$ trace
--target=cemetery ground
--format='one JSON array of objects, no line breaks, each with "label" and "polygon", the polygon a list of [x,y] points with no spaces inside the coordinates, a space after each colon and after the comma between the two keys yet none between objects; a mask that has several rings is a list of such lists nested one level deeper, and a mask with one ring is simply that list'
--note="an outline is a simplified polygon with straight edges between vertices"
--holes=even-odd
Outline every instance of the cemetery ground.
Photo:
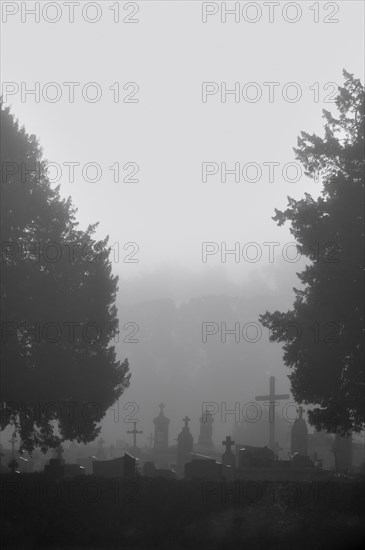
[{"label": "cemetery ground", "polygon": [[145,479],[109,479],[93,476],[88,476],[59,480],[50,480],[40,473],[19,475],[5,474],[1,476],[1,538],[3,548],[16,550],[43,548],[64,549],[145,549],[174,550],[194,548],[216,550],[243,548],[254,550],[264,548],[283,550],[359,549],[365,540],[365,477],[352,478],[334,476],[325,481],[275,482],[230,482],[191,480]]}]

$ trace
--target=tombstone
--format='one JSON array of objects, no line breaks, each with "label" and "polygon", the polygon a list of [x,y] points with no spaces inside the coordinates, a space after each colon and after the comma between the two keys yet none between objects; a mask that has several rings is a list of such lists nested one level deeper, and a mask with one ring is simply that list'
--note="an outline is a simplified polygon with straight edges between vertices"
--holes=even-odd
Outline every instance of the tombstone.
[{"label": "tombstone", "polygon": [[106,450],[104,446],[105,440],[104,442],[103,438],[100,438],[97,443],[97,450],[96,455],[99,461],[100,460],[105,460],[106,458]]},{"label": "tombstone", "polygon": [[177,462],[178,466],[182,466],[189,462],[190,458],[190,454],[193,450],[194,443],[193,442],[193,438],[190,432],[188,425],[190,420],[187,416],[183,419],[184,423],[184,426],[178,436],[177,441]]},{"label": "tombstone", "polygon": [[[166,450],[168,447],[168,433],[170,420],[164,415],[163,409],[165,406],[162,402],[159,406],[160,412],[158,416],[153,420],[155,428],[154,439],[154,450]],[[150,441],[150,447],[152,442]]]},{"label": "tombstone", "polygon": [[335,466],[336,470],[340,472],[350,472],[352,465],[352,433],[342,435],[336,432],[334,444]]},{"label": "tombstone", "polygon": [[291,432],[291,453],[293,456],[296,452],[303,456],[308,456],[308,430],[306,422],[303,416],[303,407],[299,406],[298,413],[298,418],[294,422]]},{"label": "tombstone", "polygon": [[148,461],[143,465],[142,472],[145,477],[154,477],[155,471],[156,471],[156,467],[153,461]]},{"label": "tombstone", "polygon": [[214,444],[212,438],[212,430],[213,418],[212,414],[208,411],[204,411],[200,420],[200,433],[198,441],[198,446],[205,448],[214,448]]},{"label": "tombstone", "polygon": [[135,457],[132,456],[127,453],[125,453],[123,457],[116,458],[111,460],[97,460],[93,461],[92,465],[93,469],[93,474],[97,476],[111,478],[132,478],[136,477],[136,465],[137,461]]},{"label": "tombstone", "polygon": [[263,468],[272,467],[274,464],[275,456],[273,451],[266,446],[264,447],[254,447],[246,445],[241,446],[236,446],[236,451],[238,448],[239,464],[239,468]]},{"label": "tombstone", "polygon": [[77,464],[84,469],[84,472],[88,475],[92,475],[93,471],[93,462],[97,460],[97,456],[88,456],[84,457],[81,457],[77,458]]},{"label": "tombstone", "polygon": [[227,436],[225,441],[221,442],[226,448],[226,450],[222,456],[222,464],[234,468],[236,463],[236,459],[235,454],[231,451],[231,447],[235,444],[235,441],[232,441],[231,436]]}]

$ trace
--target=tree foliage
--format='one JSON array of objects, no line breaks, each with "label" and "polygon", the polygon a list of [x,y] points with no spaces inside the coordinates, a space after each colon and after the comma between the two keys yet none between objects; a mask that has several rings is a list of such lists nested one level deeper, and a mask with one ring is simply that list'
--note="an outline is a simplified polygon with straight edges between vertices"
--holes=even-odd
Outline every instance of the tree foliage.
[{"label": "tree foliage", "polygon": [[108,409],[129,385],[130,378],[128,360],[121,363],[117,360],[114,346],[110,344],[118,329],[117,311],[114,303],[118,287],[109,258],[108,238],[97,242],[93,237],[97,224],[89,226],[86,231],[81,231],[75,218],[76,211],[70,200],[61,199],[58,188],[52,188],[47,175],[47,165],[36,137],[28,134],[18,123],[8,109],[1,106],[1,235],[2,245],[1,268],[2,334],[1,429],[11,424],[21,440],[21,447],[30,451],[39,445],[43,450],[57,446],[62,440],[93,441],[100,431],[98,425]]},{"label": "tree foliage", "polygon": [[333,432],[359,431],[364,428],[365,412],[364,387],[364,211],[364,89],[360,81],[344,70],[344,86],[339,88],[336,100],[337,117],[324,109],[325,128],[324,137],[302,132],[295,150],[296,157],[304,166],[306,175],[312,177],[318,172],[322,175],[323,191],[317,200],[307,193],[299,202],[289,197],[286,211],[275,210],[274,220],[280,226],[289,220],[299,253],[311,260],[303,272],[297,274],[304,287],[296,290],[293,309],[286,312],[266,313],[259,318],[262,324],[271,329],[271,340],[283,343],[283,360],[292,371],[289,376],[294,397],[299,402],[315,405],[309,413],[309,422],[317,428]]}]

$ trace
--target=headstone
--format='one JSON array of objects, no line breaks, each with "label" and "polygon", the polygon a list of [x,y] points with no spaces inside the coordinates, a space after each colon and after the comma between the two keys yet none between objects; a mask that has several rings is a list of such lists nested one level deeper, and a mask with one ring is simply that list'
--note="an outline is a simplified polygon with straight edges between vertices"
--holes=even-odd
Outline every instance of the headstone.
[{"label": "headstone", "polygon": [[156,471],[156,467],[153,461],[148,461],[143,465],[142,472],[145,477],[154,477],[155,471]]},{"label": "headstone", "polygon": [[170,420],[165,416],[163,410],[165,406],[162,402],[159,406],[160,412],[158,416],[153,420],[155,428],[154,441],[154,450],[164,450],[168,448],[168,433]]},{"label": "headstone", "polygon": [[212,414],[208,411],[204,411],[200,420],[200,433],[198,441],[198,446],[205,448],[214,448],[214,444],[212,438],[212,430],[213,418]]},{"label": "headstone", "polygon": [[233,467],[234,468],[236,463],[236,459],[235,454],[231,451],[231,447],[235,444],[235,441],[232,441],[231,436],[227,436],[225,440],[221,443],[227,448],[225,452],[222,456],[222,464]]},{"label": "headstone", "polygon": [[130,478],[136,476],[136,459],[132,456],[127,453],[125,453],[123,457],[116,458],[111,460],[96,460],[92,462],[93,470],[93,474],[99,476],[103,477],[116,478]]},{"label": "headstone", "polygon": [[106,451],[104,446],[105,440],[104,442],[103,438],[100,438],[97,443],[98,447],[97,448],[96,457],[97,455],[98,460],[105,460],[106,458]]},{"label": "headstone", "polygon": [[83,468],[85,473],[88,475],[92,475],[93,471],[93,462],[97,460],[97,456],[88,456],[84,457],[80,457],[76,459],[77,464]]},{"label": "headstone", "polygon": [[[260,467],[265,468],[273,466],[275,458],[274,452],[267,447],[255,447],[245,445],[241,446],[238,446],[239,464],[239,468],[255,468]],[[237,451],[237,445],[236,448]]]},{"label": "headstone", "polygon": [[298,413],[298,418],[294,422],[291,432],[291,454],[298,453],[303,456],[308,456],[308,430],[306,422],[303,416],[303,407],[299,406]]},{"label": "headstone", "polygon": [[188,425],[190,420],[187,416],[183,419],[184,423],[184,426],[178,436],[177,441],[177,463],[180,467],[190,461],[190,454],[193,450],[193,438],[190,432]]}]

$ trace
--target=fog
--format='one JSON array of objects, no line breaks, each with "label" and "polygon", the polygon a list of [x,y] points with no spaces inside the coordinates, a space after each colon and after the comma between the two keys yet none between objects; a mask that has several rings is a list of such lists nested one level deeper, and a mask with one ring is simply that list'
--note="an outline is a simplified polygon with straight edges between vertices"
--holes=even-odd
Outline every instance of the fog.
[{"label": "fog", "polygon": [[[275,375],[279,393],[289,393],[288,369],[283,365],[281,346],[270,342],[265,328],[255,343],[253,331],[238,343],[229,335],[225,344],[221,340],[221,322],[231,329],[235,323],[256,323],[265,310],[289,310],[295,298],[291,287],[300,285],[295,272],[303,270],[304,260],[293,260],[293,239],[287,226],[279,227],[271,220],[275,208],[285,209],[288,195],[298,199],[306,192],[318,197],[322,183],[283,169],[295,160],[293,148],[301,131],[323,133],[322,109],[335,110],[330,94],[342,80],[343,67],[363,80],[363,65],[359,42],[363,32],[363,3],[355,1],[342,2],[338,24],[331,24],[315,23],[307,2],[301,2],[302,18],[291,25],[279,14],[272,24],[266,11],[255,25],[231,20],[223,25],[217,15],[202,23],[200,2],[139,2],[139,24],[113,24],[109,7],[95,26],[79,19],[76,24],[67,23],[65,12],[56,26],[30,17],[25,25],[18,15],[9,17],[2,34],[8,50],[2,65],[2,80],[16,85],[5,90],[4,99],[28,131],[38,137],[50,164],[49,174],[54,186],[61,184],[61,195],[73,199],[81,229],[99,220],[96,237],[110,236],[112,271],[119,276],[118,306],[120,333],[116,346],[119,359],[129,358],[132,382],[119,404],[136,403],[144,441],[151,432],[160,401],[166,404],[165,414],[170,418],[170,444],[176,438],[186,414],[192,419],[191,428],[196,441],[203,402],[226,403],[227,410],[254,400],[255,395],[268,392],[269,375]],[[261,101],[236,101],[232,94],[221,102],[219,92],[203,99],[202,82],[230,90],[238,83],[241,93],[245,83],[260,83]],[[103,422],[102,436],[110,443],[130,429],[122,410],[117,423],[111,410]],[[216,413],[213,434],[216,444],[232,430],[233,414],[224,423]],[[80,90],[92,81],[103,91],[100,101],[85,101]],[[115,102],[115,90],[135,93],[134,83],[138,83],[138,103]],[[44,101],[45,85],[53,81],[62,92],[58,101]],[[202,342],[202,323],[216,323],[220,331]],[[301,90],[299,102],[283,99],[289,82]],[[88,162],[101,169],[100,177],[91,182],[96,173],[82,171]],[[69,82],[77,83],[74,102],[68,101]],[[277,95],[271,102],[266,83],[275,83]],[[40,88],[39,97],[22,92],[21,83],[29,90]],[[230,172],[224,182],[223,171],[235,169],[238,162],[239,178]],[[260,168],[258,179],[247,165]],[[270,177],[269,164],[275,163],[274,178]],[[276,243],[272,259],[269,244]],[[125,342],[128,337],[139,341]],[[253,249],[244,248],[254,242]]]}]

